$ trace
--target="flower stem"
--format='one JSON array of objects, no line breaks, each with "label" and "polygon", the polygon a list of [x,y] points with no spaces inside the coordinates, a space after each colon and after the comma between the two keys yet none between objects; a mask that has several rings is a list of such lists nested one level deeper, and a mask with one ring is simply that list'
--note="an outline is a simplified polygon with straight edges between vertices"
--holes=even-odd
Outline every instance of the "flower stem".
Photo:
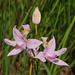
[{"label": "flower stem", "polygon": [[[38,75],[38,61],[36,59],[36,75]],[[35,24],[35,35],[37,35],[37,24]]]},{"label": "flower stem", "polygon": [[36,69],[36,75],[38,75],[38,66],[39,62],[37,60]]},{"label": "flower stem", "polygon": [[37,35],[37,24],[35,24],[35,35]]},{"label": "flower stem", "polygon": [[23,71],[23,75],[27,74],[26,73],[26,65],[25,67],[26,61],[26,50],[24,50],[23,53],[23,64],[24,68]]}]

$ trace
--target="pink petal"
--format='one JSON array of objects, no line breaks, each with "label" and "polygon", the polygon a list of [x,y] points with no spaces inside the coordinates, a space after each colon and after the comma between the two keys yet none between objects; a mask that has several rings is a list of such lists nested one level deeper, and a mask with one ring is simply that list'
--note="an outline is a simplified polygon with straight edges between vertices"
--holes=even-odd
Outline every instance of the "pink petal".
[{"label": "pink petal", "polygon": [[16,41],[12,41],[8,39],[4,39],[5,43],[6,43],[12,46],[16,46]]},{"label": "pink petal", "polygon": [[29,31],[28,32],[29,34],[30,28],[28,24],[26,25],[22,25],[23,28]]},{"label": "pink petal", "polygon": [[47,49],[49,49],[49,53],[50,52],[55,50],[55,46],[56,46],[54,35],[53,38],[49,41],[50,47]]},{"label": "pink petal", "polygon": [[48,37],[41,37],[43,41],[43,42],[47,41]]},{"label": "pink petal", "polygon": [[35,49],[35,48],[39,47],[39,44],[40,46],[43,42],[36,39],[28,39],[27,43],[27,47],[31,49]]},{"label": "pink petal", "polygon": [[12,51],[11,50],[7,56],[16,55],[23,51],[23,48],[14,48]]},{"label": "pink petal", "polygon": [[70,66],[68,64],[61,60],[57,58],[53,59],[48,58],[46,57],[47,60],[55,64],[63,66]]},{"label": "pink petal", "polygon": [[55,64],[63,66],[70,66],[68,64],[61,60],[57,58],[54,58],[56,59],[52,62]]},{"label": "pink petal", "polygon": [[36,56],[33,58],[38,58],[39,59],[43,62],[46,62],[46,58],[45,60],[43,52],[41,52]]},{"label": "pink petal", "polygon": [[37,47],[36,51],[37,50],[38,51],[40,47]]},{"label": "pink petal", "polygon": [[16,26],[14,26],[13,31],[13,36],[16,42],[17,41],[23,41],[24,36],[20,33],[18,29],[16,29]]},{"label": "pink petal", "polygon": [[57,51],[54,51],[57,56],[59,56],[65,53],[67,49],[68,48],[63,48]]},{"label": "pink petal", "polygon": [[37,50],[33,50],[36,57],[37,54]]},{"label": "pink petal", "polygon": [[34,58],[34,56],[31,49],[27,49],[26,51],[27,55],[28,55],[32,58]]},{"label": "pink petal", "polygon": [[36,56],[40,47],[36,48],[38,49],[33,49],[35,56]]}]

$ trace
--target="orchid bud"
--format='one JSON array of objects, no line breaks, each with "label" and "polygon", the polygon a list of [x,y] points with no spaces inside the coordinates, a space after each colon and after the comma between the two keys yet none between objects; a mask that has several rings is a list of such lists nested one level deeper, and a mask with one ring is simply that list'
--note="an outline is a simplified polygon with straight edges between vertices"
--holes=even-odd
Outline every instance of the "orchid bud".
[{"label": "orchid bud", "polygon": [[34,24],[39,24],[41,20],[41,14],[38,7],[37,6],[33,13],[32,20]]}]

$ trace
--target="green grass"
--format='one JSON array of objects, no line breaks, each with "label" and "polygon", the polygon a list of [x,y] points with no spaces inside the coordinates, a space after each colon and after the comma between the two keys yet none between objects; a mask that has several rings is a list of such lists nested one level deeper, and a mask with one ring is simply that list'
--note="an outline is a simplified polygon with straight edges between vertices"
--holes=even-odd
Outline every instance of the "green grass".
[{"label": "green grass", "polygon": [[[75,42],[75,24],[75,0],[72,1],[72,0],[41,0],[41,3],[40,0],[8,0],[0,0],[0,53],[1,51],[3,52],[1,57],[0,58],[0,67],[2,67],[2,75],[10,75],[10,73],[13,73],[17,75],[21,74],[24,75],[26,74],[27,75],[29,74],[29,68],[32,61],[34,63],[33,59],[32,59],[25,54],[25,52],[23,52],[15,56],[7,57],[7,54],[14,48],[4,43],[4,38],[9,38],[7,39],[13,40],[13,35],[12,30],[15,25],[17,25],[17,27],[21,32],[22,30],[22,25],[29,24],[31,29],[29,34],[27,38],[37,38],[41,40],[41,36],[48,37],[48,41],[49,40],[53,37],[51,36],[54,35],[56,39],[56,50],[58,50],[63,47],[65,47],[67,48],[67,52],[63,55],[58,58],[63,59],[61,60],[66,61],[70,66],[69,68],[73,67],[75,64],[74,56],[74,52],[75,46],[74,48]],[[53,64],[48,61],[45,63],[44,63],[40,66],[39,67],[39,69],[44,67],[46,69],[41,71],[37,74],[41,74],[42,75],[44,73],[47,75],[53,74],[54,75],[59,71],[64,70],[59,66],[57,66]],[[41,21],[37,28],[38,33],[37,34],[39,35],[35,35],[35,27],[33,23],[32,22],[32,15],[34,10],[36,6],[38,6],[41,13],[42,17]],[[32,65],[32,75],[35,73],[35,67],[36,66]],[[15,66],[16,62],[19,62],[20,66],[18,68]],[[41,62],[39,59],[39,61],[39,65]]]}]

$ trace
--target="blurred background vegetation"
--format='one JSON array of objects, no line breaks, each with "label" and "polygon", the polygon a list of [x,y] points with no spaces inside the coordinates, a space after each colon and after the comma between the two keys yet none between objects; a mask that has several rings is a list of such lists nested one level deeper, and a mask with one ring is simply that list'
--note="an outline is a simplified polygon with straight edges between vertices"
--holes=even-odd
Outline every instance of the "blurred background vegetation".
[{"label": "blurred background vegetation", "polygon": [[[12,30],[15,25],[17,25],[17,27],[21,32],[22,30],[22,25],[29,24],[31,29],[29,35],[28,33],[28,38],[37,38],[41,40],[41,38],[42,36],[47,37],[50,39],[52,38],[52,35],[54,35],[56,39],[56,50],[58,50],[63,47],[65,47],[67,48],[67,52],[61,56],[59,58],[66,62],[71,66],[67,67],[61,67],[53,64],[48,61],[45,63],[44,63],[39,60],[38,68],[39,70],[38,75],[75,75],[75,0],[0,0],[0,75],[36,75],[36,73],[35,68],[36,70],[35,64],[36,64],[34,60],[26,55],[24,50],[22,53],[21,53],[15,56],[13,56],[7,57],[8,52],[12,50],[14,48],[4,43],[4,38],[7,38],[13,40],[13,35]],[[35,33],[34,24],[32,22],[32,15],[34,10],[36,6],[38,6],[41,13],[42,17],[40,24],[38,26],[38,36],[34,35]]]}]

